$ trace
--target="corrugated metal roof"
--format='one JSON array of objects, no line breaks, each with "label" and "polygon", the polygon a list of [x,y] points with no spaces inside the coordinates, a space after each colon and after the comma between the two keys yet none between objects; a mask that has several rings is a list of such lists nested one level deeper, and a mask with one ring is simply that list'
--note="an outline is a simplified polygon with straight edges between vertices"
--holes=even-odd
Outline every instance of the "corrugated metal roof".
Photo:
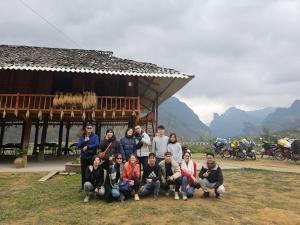
[{"label": "corrugated metal roof", "polygon": [[160,67],[154,64],[150,63],[139,62],[131,60],[114,57],[112,52],[108,51],[87,50],[75,49],[47,48],[42,47],[20,46],[0,45],[0,69],[13,70],[49,71],[100,74],[122,75],[135,76],[159,77],[188,79],[192,75],[185,74],[173,69]]}]

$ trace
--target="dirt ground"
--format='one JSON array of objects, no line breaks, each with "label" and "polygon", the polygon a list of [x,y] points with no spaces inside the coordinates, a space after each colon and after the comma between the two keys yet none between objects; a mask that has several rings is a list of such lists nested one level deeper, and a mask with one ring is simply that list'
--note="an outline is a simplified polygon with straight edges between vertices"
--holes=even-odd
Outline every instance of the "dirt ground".
[{"label": "dirt ground", "polygon": [[6,174],[0,173],[0,224],[98,224],[223,224],[262,224],[295,225],[300,224],[300,175],[293,173],[281,173],[268,171],[248,170],[224,170],[226,192],[221,200],[211,199],[201,199],[202,191],[197,189],[194,197],[185,202],[183,200],[177,201],[173,200],[172,196],[168,197],[161,195],[159,199],[155,200],[149,197],[137,202],[129,200],[124,203],[115,202],[110,204],[96,199],[87,204],[82,203],[84,195],[78,192],[78,186],[80,182],[80,176],[57,176],[44,183],[39,183],[38,179],[46,174],[32,174],[28,173]]}]

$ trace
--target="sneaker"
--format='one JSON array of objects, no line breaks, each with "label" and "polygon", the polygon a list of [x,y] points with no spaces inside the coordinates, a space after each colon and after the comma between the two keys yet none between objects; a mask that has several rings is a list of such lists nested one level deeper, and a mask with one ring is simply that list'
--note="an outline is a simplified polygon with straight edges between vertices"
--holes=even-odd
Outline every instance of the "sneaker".
[{"label": "sneaker", "polygon": [[140,199],[138,194],[135,194],[134,196],[134,200],[137,201],[141,200]]},{"label": "sneaker", "polygon": [[179,198],[179,194],[180,193],[176,192],[175,193],[174,199],[177,200],[181,199]]},{"label": "sneaker", "polygon": [[202,198],[209,198],[209,192],[204,192],[202,196]]},{"label": "sneaker", "polygon": [[185,202],[188,198],[187,197],[187,194],[186,193],[182,193],[182,198]]},{"label": "sneaker", "polygon": [[84,199],[84,203],[90,202],[89,201],[90,197],[87,195]]}]

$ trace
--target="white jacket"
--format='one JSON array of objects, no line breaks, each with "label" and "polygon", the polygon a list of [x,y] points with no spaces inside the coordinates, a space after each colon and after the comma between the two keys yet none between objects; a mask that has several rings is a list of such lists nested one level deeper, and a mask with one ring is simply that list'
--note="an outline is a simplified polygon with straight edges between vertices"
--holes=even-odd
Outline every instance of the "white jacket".
[{"label": "white jacket", "polygon": [[[147,146],[151,145],[151,141],[149,136],[146,132],[142,131],[141,137],[142,137],[141,141],[143,144],[141,148],[139,149],[137,149],[137,156],[140,157],[148,156],[149,154],[149,147]],[[136,144],[137,143],[140,141],[136,140]]]}]

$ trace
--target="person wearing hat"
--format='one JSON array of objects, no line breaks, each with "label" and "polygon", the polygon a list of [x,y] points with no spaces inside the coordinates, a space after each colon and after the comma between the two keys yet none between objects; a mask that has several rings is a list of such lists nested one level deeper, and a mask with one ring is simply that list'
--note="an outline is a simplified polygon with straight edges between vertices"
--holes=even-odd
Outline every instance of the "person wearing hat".
[{"label": "person wearing hat", "polygon": [[95,194],[99,196],[104,196],[105,192],[105,188],[104,188],[106,177],[106,172],[100,165],[100,160],[98,156],[93,156],[92,161],[93,165],[90,165],[86,168],[85,175],[84,190],[86,195],[84,199],[84,203],[89,202],[90,198]]},{"label": "person wearing hat", "polygon": [[198,184],[196,181],[196,177],[197,167],[196,162],[191,159],[191,154],[188,150],[184,155],[184,158],[180,164],[181,171],[182,177],[182,185],[181,190],[182,188],[182,194],[183,200],[187,200],[189,198],[193,197],[194,191],[199,185]]},{"label": "person wearing hat", "polygon": [[105,155],[103,159],[107,161],[109,161],[109,159],[112,155],[113,157],[118,153],[120,153],[119,143],[116,139],[114,132],[111,128],[110,128],[106,130],[106,135],[103,141],[101,142],[100,147],[100,152],[106,151]]},{"label": "person wearing hat", "polygon": [[[167,191],[169,191],[171,185],[175,185],[175,193],[174,198],[175,200],[179,200],[179,191],[181,184],[181,172],[179,164],[172,158],[172,153],[170,152],[165,152],[165,159],[159,163],[162,175],[161,178],[162,182],[161,183],[161,188]],[[166,193],[169,195],[169,192]]]},{"label": "person wearing hat", "polygon": [[169,139],[165,134],[165,128],[163,125],[159,125],[157,129],[158,135],[153,138],[152,146],[153,154],[154,152],[157,158],[157,163],[159,164],[163,159],[164,161],[164,154],[167,150],[167,144],[168,146]]},{"label": "person wearing hat", "polygon": [[82,191],[85,180],[85,172],[87,167],[93,164],[92,163],[93,156],[95,156],[97,152],[97,150],[99,146],[99,137],[93,131],[93,127],[91,123],[87,123],[85,127],[85,130],[83,134],[80,138],[77,145],[79,149],[81,149],[80,155],[81,173],[81,186],[80,191]]}]

